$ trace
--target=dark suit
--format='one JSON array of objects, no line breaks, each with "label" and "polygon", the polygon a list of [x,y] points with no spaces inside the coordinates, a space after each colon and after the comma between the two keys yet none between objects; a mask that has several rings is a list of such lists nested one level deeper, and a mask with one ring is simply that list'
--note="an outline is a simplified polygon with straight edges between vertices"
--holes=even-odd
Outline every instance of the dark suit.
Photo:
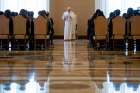
[{"label": "dark suit", "polygon": [[113,46],[113,42],[112,38],[113,34],[113,26],[112,19],[114,18],[110,18],[109,20],[108,27],[108,41],[107,48],[112,50]]},{"label": "dark suit", "polygon": [[95,35],[94,26],[94,22],[91,18],[90,20],[89,18],[88,23],[87,35],[89,42],[89,47],[93,47],[94,45],[94,44],[93,41],[94,43],[93,36]]},{"label": "dark suit", "polygon": [[12,17],[9,17],[9,40],[11,43],[11,48],[12,50],[16,47],[15,46],[14,33],[13,30],[13,21]]},{"label": "dark suit", "polygon": [[34,25],[33,18],[29,18],[29,42],[30,50],[34,50]]},{"label": "dark suit", "polygon": [[48,21],[48,30],[47,35],[51,36],[50,37],[50,44],[53,45],[53,40],[54,32],[54,28],[53,27],[54,23],[52,18],[49,18]]}]

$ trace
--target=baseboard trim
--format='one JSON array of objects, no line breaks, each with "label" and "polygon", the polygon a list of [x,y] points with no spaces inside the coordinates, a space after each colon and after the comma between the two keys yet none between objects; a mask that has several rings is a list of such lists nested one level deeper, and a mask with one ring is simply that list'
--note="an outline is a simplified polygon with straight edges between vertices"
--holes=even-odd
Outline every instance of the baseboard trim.
[{"label": "baseboard trim", "polygon": [[[54,39],[64,39],[64,36],[62,35],[56,35],[55,34]],[[80,39],[87,39],[87,36],[83,35],[81,35],[76,38]]]}]

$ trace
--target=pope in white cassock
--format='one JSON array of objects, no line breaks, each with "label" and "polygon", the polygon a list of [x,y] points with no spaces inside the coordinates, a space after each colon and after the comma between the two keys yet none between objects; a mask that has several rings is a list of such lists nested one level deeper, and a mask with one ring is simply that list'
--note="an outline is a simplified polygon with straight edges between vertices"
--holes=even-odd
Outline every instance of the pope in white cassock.
[{"label": "pope in white cassock", "polygon": [[77,19],[76,14],[72,11],[70,7],[69,8],[68,6],[67,11],[64,12],[62,18],[64,21],[64,40],[75,40],[76,38],[76,32],[77,26],[76,28],[77,24]]}]

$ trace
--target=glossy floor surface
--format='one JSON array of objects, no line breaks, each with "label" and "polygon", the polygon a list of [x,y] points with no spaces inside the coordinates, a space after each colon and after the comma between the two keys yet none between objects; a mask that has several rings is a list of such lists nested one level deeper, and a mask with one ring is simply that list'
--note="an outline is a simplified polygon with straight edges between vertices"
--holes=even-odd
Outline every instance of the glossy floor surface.
[{"label": "glossy floor surface", "polygon": [[[93,49],[87,48],[87,40],[67,41],[59,40],[55,40],[54,43],[54,47],[47,51],[14,51],[10,52],[6,51],[1,51],[0,54],[0,86],[4,86],[4,89],[8,91],[11,89],[11,83],[15,83],[19,84],[20,88],[19,89],[23,90],[27,89],[27,83],[34,81],[34,82],[38,82],[40,87],[39,90],[44,90],[44,92],[39,92],[42,93],[95,93],[96,88],[98,87],[102,87],[102,83],[106,81],[107,79],[107,71],[109,74],[111,82],[112,81],[117,84],[119,84],[123,82],[127,82],[127,83],[136,85],[140,83],[140,53],[138,52],[137,51],[135,55],[134,53],[130,51],[126,57],[126,52],[122,51],[96,51]],[[12,92],[15,93],[21,93],[19,92]],[[33,92],[36,93],[40,93],[38,92]]]}]

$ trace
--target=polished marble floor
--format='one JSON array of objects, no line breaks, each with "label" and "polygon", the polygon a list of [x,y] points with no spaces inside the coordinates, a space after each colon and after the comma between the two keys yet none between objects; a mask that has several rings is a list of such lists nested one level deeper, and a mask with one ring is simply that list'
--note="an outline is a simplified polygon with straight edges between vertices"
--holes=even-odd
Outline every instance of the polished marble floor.
[{"label": "polished marble floor", "polygon": [[117,85],[122,84],[120,83],[126,82],[131,85],[134,85],[136,88],[140,82],[140,52],[136,52],[135,55],[132,51],[128,51],[128,52],[127,56],[125,51],[97,51],[91,48],[87,47],[87,40],[67,41],[59,40],[55,40],[54,43],[54,48],[52,48],[47,51],[10,51],[12,52],[5,51],[1,51],[0,54],[0,93],[56,93],[96,93],[96,88],[103,88],[102,84],[108,79],[107,74],[108,72],[110,81],[112,81]]}]

